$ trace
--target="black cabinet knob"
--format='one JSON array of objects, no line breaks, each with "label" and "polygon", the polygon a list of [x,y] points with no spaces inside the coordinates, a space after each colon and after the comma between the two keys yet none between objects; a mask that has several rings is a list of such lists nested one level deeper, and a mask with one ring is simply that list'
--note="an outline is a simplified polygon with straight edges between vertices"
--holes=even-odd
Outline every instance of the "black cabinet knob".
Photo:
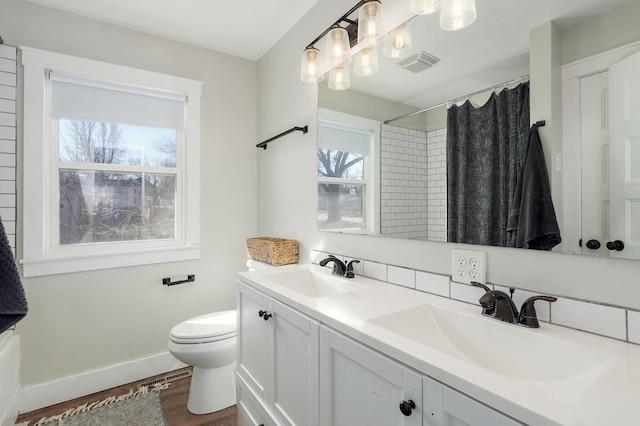
[{"label": "black cabinet knob", "polygon": [[272,314],[265,311],[264,315],[262,317],[266,322],[271,316],[272,318]]},{"label": "black cabinet knob", "polygon": [[399,405],[400,410],[404,416],[409,416],[412,414],[412,410],[416,408],[416,404],[413,400],[410,400],[406,401],[402,401]]},{"label": "black cabinet knob", "polygon": [[586,246],[589,249],[596,250],[600,248],[601,247],[601,243],[597,240],[593,239],[589,239],[591,240],[587,241]]},{"label": "black cabinet knob", "polygon": [[620,251],[624,250],[624,243],[620,240],[614,240],[616,241],[611,241],[607,242],[606,247],[610,250]]},{"label": "black cabinet knob", "polygon": [[258,314],[259,314],[259,317],[263,317],[266,313],[266,311],[262,310],[260,310]]}]

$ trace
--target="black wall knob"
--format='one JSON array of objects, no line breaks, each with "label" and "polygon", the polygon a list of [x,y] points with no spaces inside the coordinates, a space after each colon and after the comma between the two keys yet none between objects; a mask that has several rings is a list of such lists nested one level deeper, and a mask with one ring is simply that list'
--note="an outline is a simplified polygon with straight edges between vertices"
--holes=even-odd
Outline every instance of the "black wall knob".
[{"label": "black wall knob", "polygon": [[399,405],[400,410],[404,416],[409,416],[412,414],[412,410],[416,408],[415,402],[413,400],[410,400],[406,401],[402,401]]},{"label": "black wall knob", "polygon": [[616,241],[611,241],[607,242],[606,247],[610,250],[620,251],[624,250],[624,243],[620,240],[614,240]]},{"label": "black wall knob", "polygon": [[596,250],[600,248],[601,247],[601,243],[597,240],[593,239],[589,239],[591,240],[587,241],[586,246],[589,249]]}]

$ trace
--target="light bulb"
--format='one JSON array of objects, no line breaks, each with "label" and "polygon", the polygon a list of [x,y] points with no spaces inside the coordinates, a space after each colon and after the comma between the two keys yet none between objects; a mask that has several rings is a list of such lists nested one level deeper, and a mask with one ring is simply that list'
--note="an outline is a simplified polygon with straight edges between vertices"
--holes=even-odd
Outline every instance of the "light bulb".
[{"label": "light bulb", "polygon": [[321,67],[319,62],[320,60],[320,54],[319,50],[312,46],[308,46],[302,53],[301,70],[301,81],[308,83],[316,83],[322,80],[324,76],[320,71]]},{"label": "light bulb", "polygon": [[410,0],[410,8],[411,12],[417,15],[425,15],[433,13],[440,10],[440,0]]},{"label": "light bulb", "polygon": [[369,0],[360,7],[358,15],[358,43],[364,46],[372,46],[376,44],[378,38],[383,34],[382,27],[382,16],[381,18],[382,4],[377,0]]},{"label": "light bulb", "polygon": [[328,87],[333,90],[344,90],[349,88],[351,84],[350,81],[350,75],[347,67],[340,65],[335,67],[330,70],[329,75]]},{"label": "light bulb", "polygon": [[354,72],[356,75],[367,76],[375,74],[379,69],[377,50],[375,47],[363,48],[358,54],[354,66]]},{"label": "light bulb", "polygon": [[350,46],[348,32],[343,28],[336,26],[329,31],[326,37],[327,66],[332,67],[344,63],[348,58],[350,54]]},{"label": "light bulb", "polygon": [[392,58],[398,58],[406,56],[411,53],[412,41],[410,28],[408,23],[406,23],[401,25],[388,34],[385,39],[384,52],[385,55]]},{"label": "light bulb", "polygon": [[442,29],[452,31],[464,28],[470,25],[475,21],[476,17],[475,0],[442,0],[442,3],[440,17],[440,26]]}]

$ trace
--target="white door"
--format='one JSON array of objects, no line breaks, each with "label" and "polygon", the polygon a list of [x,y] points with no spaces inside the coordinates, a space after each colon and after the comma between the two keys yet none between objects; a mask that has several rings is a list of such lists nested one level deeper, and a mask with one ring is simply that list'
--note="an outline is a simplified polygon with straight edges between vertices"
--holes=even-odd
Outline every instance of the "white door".
[{"label": "white door", "polygon": [[318,323],[285,305],[273,300],[273,339],[272,376],[270,393],[271,403],[276,420],[283,425],[317,426],[319,421],[319,363],[318,359],[319,331]]},{"label": "white door", "polygon": [[[320,331],[320,424],[336,426],[377,425],[420,426],[422,422],[422,389],[421,376],[386,357],[346,337],[321,326]],[[403,403],[404,414],[401,409]]]},{"label": "white door", "polygon": [[609,68],[610,106],[610,138],[611,164],[610,168],[611,228],[610,241],[618,241],[624,242],[624,251],[611,250],[611,256],[630,258],[640,258],[640,53],[636,53],[613,65]]},{"label": "white door", "polygon": [[262,404],[267,405],[267,393],[269,377],[270,335],[272,331],[271,322],[263,320],[264,312],[271,313],[268,305],[269,299],[254,289],[239,282],[237,300],[238,322],[238,338],[237,371],[254,395]]},{"label": "white door", "polygon": [[605,247],[609,237],[609,137],[608,114],[608,72],[604,71],[599,73],[580,78],[580,128],[581,150],[581,186],[582,190],[581,205],[582,218],[580,238],[582,242],[580,248],[582,254],[590,254],[604,256],[609,256],[609,250]]}]

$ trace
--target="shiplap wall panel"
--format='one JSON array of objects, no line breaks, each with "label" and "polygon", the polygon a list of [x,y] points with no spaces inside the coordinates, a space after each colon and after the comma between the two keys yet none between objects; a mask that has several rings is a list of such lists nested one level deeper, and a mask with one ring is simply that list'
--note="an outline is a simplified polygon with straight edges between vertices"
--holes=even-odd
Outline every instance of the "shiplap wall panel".
[{"label": "shiplap wall panel", "polygon": [[11,46],[0,45],[0,214],[6,233],[11,245],[15,249],[16,191],[16,85],[17,80],[16,71],[16,65],[17,49]]}]

